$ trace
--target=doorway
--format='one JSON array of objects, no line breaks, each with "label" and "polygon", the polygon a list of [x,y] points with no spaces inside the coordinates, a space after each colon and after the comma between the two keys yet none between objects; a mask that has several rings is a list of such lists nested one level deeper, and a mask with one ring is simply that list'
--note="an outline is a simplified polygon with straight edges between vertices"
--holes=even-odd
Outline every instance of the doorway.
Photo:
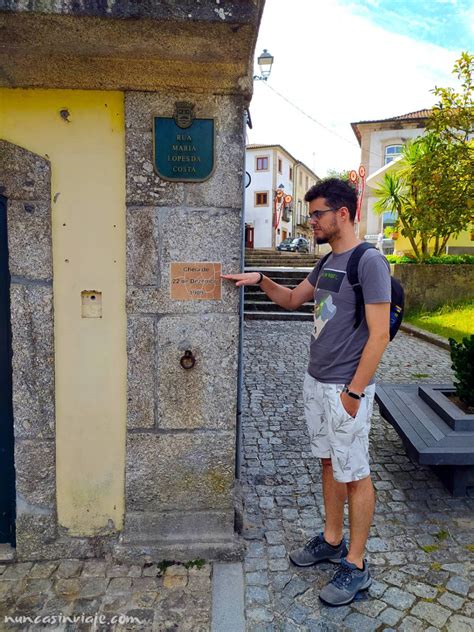
[{"label": "doorway", "polygon": [[10,309],[10,277],[8,263],[7,203],[6,197],[0,196],[0,543],[6,543],[15,544],[15,489],[14,456],[13,413],[12,396],[12,355]]}]

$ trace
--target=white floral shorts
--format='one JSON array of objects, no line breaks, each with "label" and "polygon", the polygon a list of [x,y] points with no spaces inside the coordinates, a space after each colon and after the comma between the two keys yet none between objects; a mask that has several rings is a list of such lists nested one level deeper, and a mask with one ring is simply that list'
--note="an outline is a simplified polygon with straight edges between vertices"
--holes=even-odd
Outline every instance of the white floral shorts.
[{"label": "white floral shorts", "polygon": [[312,454],[319,458],[331,458],[334,478],[336,481],[344,483],[363,479],[370,475],[369,456],[369,432],[375,392],[375,384],[369,385],[365,390],[365,396],[362,400],[355,418],[350,416],[342,405],[340,397],[344,385],[321,383],[306,373],[304,383],[303,395],[306,419],[310,440]]}]

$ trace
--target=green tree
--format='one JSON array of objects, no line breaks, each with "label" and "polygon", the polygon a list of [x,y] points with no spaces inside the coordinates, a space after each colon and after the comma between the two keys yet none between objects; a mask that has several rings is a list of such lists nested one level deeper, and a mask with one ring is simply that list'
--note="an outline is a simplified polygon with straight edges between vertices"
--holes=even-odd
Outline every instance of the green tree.
[{"label": "green tree", "polygon": [[427,125],[427,133],[403,147],[402,156],[395,173],[388,173],[375,193],[378,198],[375,208],[376,212],[392,211],[397,213],[397,225],[403,235],[409,239],[416,259],[422,261],[432,254],[439,255],[443,253],[449,238],[468,228],[473,219],[474,147],[472,136],[474,132],[474,109],[472,75],[474,63],[474,56],[463,53],[453,69],[461,82],[462,90],[458,93],[452,88],[435,88],[433,92],[441,99],[433,109]]},{"label": "green tree", "polygon": [[328,169],[326,177],[329,178],[338,178],[345,181],[349,181],[349,175],[350,171],[349,170],[345,170],[339,171],[336,169],[331,168],[333,169]]}]

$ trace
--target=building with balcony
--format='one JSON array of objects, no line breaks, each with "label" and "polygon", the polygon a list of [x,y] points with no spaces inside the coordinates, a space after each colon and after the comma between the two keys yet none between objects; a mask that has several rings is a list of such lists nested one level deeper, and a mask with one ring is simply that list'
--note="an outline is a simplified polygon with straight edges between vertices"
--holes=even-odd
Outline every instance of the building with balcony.
[{"label": "building with balcony", "polygon": [[[304,201],[305,192],[320,179],[305,163],[299,161],[280,145],[263,145],[253,144],[246,147],[246,181],[245,206],[246,248],[276,248],[285,238],[302,236],[312,240],[312,232],[309,227],[307,205]],[[285,196],[291,196],[291,201],[285,202]]]}]

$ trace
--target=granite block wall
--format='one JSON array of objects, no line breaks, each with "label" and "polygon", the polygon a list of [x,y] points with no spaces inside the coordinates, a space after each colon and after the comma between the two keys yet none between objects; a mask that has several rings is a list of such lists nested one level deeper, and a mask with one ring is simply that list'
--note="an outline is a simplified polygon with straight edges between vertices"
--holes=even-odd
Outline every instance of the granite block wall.
[{"label": "granite block wall", "polygon": [[[243,168],[244,162],[244,103],[241,97],[185,94],[185,100],[194,103],[196,118],[215,118],[215,172],[206,182],[165,182],[156,174],[153,164],[153,116],[173,117],[176,101],[184,100],[183,94],[133,93],[126,94],[128,387],[128,415],[125,531],[115,552],[119,555],[147,554],[158,558],[189,559],[195,552],[213,557],[231,557],[239,554],[240,545],[234,533],[236,427],[239,320],[238,292],[229,284],[223,283],[221,300],[173,300],[170,296],[170,262],[221,262],[223,273],[239,270],[241,257]],[[179,361],[188,348],[196,358],[195,368],[184,370]]]}]

